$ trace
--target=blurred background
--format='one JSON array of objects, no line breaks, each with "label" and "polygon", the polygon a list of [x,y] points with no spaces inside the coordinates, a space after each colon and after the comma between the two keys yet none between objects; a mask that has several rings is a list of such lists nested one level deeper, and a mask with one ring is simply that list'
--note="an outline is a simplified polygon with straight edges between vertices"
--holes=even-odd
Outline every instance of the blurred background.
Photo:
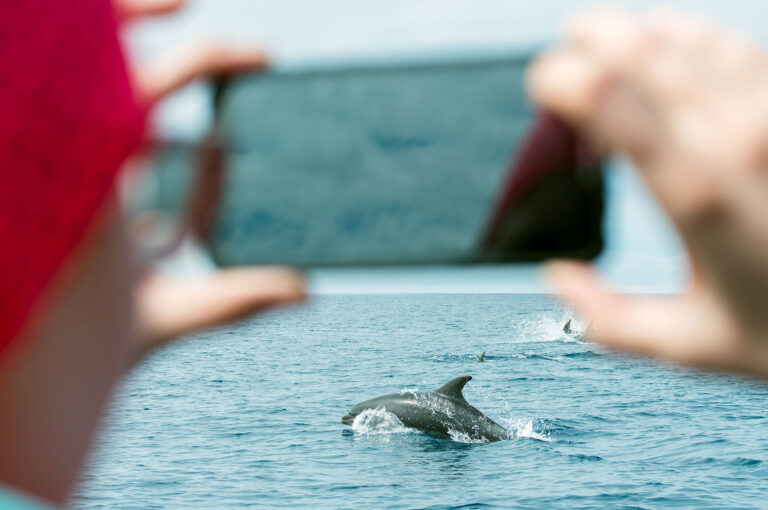
[{"label": "blurred background", "polygon": [[[391,0],[386,2],[367,0],[283,0],[279,2],[263,0],[190,0],[181,14],[133,26],[128,33],[129,48],[135,60],[147,59],[166,49],[201,36],[263,46],[269,52],[274,67],[299,69],[383,61],[388,62],[444,55],[470,55],[477,53],[513,54],[544,47],[560,34],[569,16],[594,2],[558,0],[541,0],[530,6],[503,0]],[[615,157],[607,173],[606,248],[597,265],[612,283],[625,292],[664,293],[679,291],[685,283],[687,266],[679,241],[656,204],[628,162]],[[312,293],[399,292],[547,292],[536,266],[520,266],[351,269],[316,270],[309,273]],[[211,122],[210,92],[205,84],[195,83],[160,105],[153,120],[154,129],[162,135],[192,140],[202,137]],[[763,18],[759,15],[764,3],[753,0],[743,0],[736,5],[715,0],[664,2],[663,4],[701,14],[742,30],[763,42],[767,39]],[[662,2],[628,1],[613,3],[634,9],[648,9]]]}]

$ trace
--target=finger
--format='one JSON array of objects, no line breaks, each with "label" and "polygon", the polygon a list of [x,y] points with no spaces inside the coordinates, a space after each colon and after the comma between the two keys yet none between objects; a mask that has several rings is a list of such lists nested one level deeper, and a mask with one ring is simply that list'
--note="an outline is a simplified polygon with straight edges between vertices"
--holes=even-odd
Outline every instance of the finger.
[{"label": "finger", "polygon": [[144,65],[135,72],[135,86],[139,95],[145,103],[150,105],[179,88],[198,78],[209,75],[236,73],[264,69],[268,64],[268,59],[263,49],[253,48],[242,48],[225,45],[214,41],[203,41],[173,50]]},{"label": "finger", "polygon": [[655,108],[638,90],[588,53],[570,48],[565,48],[547,53],[535,61],[528,73],[528,88],[533,99],[544,108],[564,117],[601,143],[607,143],[615,150],[626,153],[639,164],[651,164],[656,155],[664,148],[664,130]]},{"label": "finger", "polygon": [[604,8],[588,11],[574,19],[567,29],[567,41],[569,46],[574,47],[583,52],[587,52],[598,58],[601,63],[610,67],[620,68],[626,65],[628,58],[633,58],[645,51],[646,42],[643,37],[641,25],[637,17],[619,9]]},{"label": "finger", "polygon": [[271,307],[299,302],[305,298],[303,277],[294,271],[280,268],[238,268],[219,271],[198,279],[182,279],[159,275],[153,275],[140,286],[138,298],[139,328],[140,336],[143,340],[142,351],[146,351],[179,336],[201,329],[223,324]]},{"label": "finger", "polygon": [[[703,107],[701,89],[681,51],[668,49],[670,42],[657,37],[654,44],[648,40],[642,29],[624,15],[610,13],[584,19],[576,23],[571,36],[575,46],[549,54],[534,67],[531,80],[533,96],[555,111],[577,119],[577,125],[585,125],[594,136],[605,141],[615,150],[626,153],[643,173],[651,187],[678,226],[684,226],[692,218],[708,217],[718,213],[720,208],[718,180],[709,175],[704,175],[698,165],[681,164],[682,146],[689,152],[694,146],[708,148],[714,144],[705,128],[710,125],[711,109]],[[684,40],[694,40],[698,36],[688,35]],[[702,34],[699,39],[708,41],[708,36]]]},{"label": "finger", "polygon": [[[691,103],[692,97],[699,100],[693,105],[700,116],[683,115],[677,130],[680,134],[681,144],[689,145],[692,152],[703,152],[719,143],[721,132],[730,132],[730,143],[718,153],[722,161],[710,160],[713,168],[735,166],[734,171],[741,171],[761,167],[766,160],[767,102],[764,91],[768,82],[766,59],[758,47],[743,36],[716,28],[708,22],[686,14],[664,12],[653,17],[648,28],[664,45],[664,52],[656,60],[662,69],[650,69],[645,73],[651,86],[661,91],[661,96],[684,112],[680,106]],[[676,95],[670,92],[675,89],[679,91]]]},{"label": "finger", "polygon": [[718,29],[706,20],[693,14],[666,7],[662,7],[651,12],[647,19],[645,24],[648,31],[651,36],[668,44],[682,48],[690,55],[701,55],[707,53],[717,46]]},{"label": "finger", "polygon": [[[744,42],[733,41],[706,22],[688,15],[666,12],[652,17],[646,25],[646,35],[655,42],[647,45],[647,51],[635,61],[629,60],[621,72],[634,90],[639,90],[656,114],[659,133],[663,134],[657,153],[665,155],[647,164],[638,165],[685,238],[691,237],[687,229],[723,216],[727,199],[723,191],[730,174],[757,167],[756,163],[766,160],[765,130],[760,128],[767,125],[761,110],[763,92],[751,93],[750,83],[764,83],[752,70],[750,75],[743,75],[741,64],[733,65],[733,53],[751,53]],[[722,142],[723,131],[732,135],[728,144]]]},{"label": "finger", "polygon": [[597,62],[606,67],[608,71],[622,77],[631,77],[639,84],[651,84],[653,89],[660,88],[665,91],[660,97],[662,104],[686,101],[698,91],[690,88],[690,76],[703,55],[711,51],[715,38],[713,30],[697,19],[670,11],[659,11],[647,21],[618,10],[607,9],[594,12],[576,19],[570,30],[569,45],[574,46]]},{"label": "finger", "polygon": [[545,109],[550,110],[566,119],[579,124],[588,125],[597,106],[600,94],[608,84],[610,77],[603,67],[594,62],[583,52],[567,48],[561,48],[544,53],[536,59],[527,72],[527,88],[533,100]]},{"label": "finger", "polygon": [[723,79],[732,80],[749,77],[754,79],[755,71],[766,61],[763,52],[758,45],[742,34],[717,25],[708,19],[689,13],[667,8],[660,8],[651,13],[645,24],[648,36],[671,51],[685,56],[687,61],[697,66],[702,74],[706,74],[706,81],[699,84],[705,87],[710,87],[714,84],[722,83]]},{"label": "finger", "polygon": [[591,324],[587,334],[588,338],[609,348],[695,365],[709,364],[712,350],[708,348],[703,334],[698,334],[701,326],[708,322],[705,317],[700,317],[683,297],[654,297],[622,295],[611,292],[601,281],[590,267],[582,263],[559,262],[549,264],[546,270],[547,276],[561,299],[574,308],[578,315]]},{"label": "finger", "polygon": [[176,11],[186,4],[186,0],[114,0],[114,7],[119,20],[130,20],[142,17],[168,14]]},{"label": "finger", "polygon": [[754,341],[747,339],[742,331],[724,313],[721,305],[704,293],[670,297],[621,296],[608,291],[589,267],[581,263],[559,262],[548,265],[547,272],[561,299],[573,306],[578,315],[591,322],[585,337],[612,349],[658,358],[700,368],[755,374],[764,377],[768,376],[768,346],[763,340]]},{"label": "finger", "polygon": [[[644,165],[648,144],[636,144],[661,129],[663,136],[656,135],[653,149],[671,135],[683,146],[690,147],[695,151],[712,143],[707,131],[713,116],[706,91],[710,88],[709,56],[718,39],[716,31],[706,23],[693,17],[670,12],[660,12],[645,21],[618,10],[601,10],[579,18],[571,26],[569,43],[596,66],[604,68],[603,73],[612,77],[612,86],[605,92],[603,103],[611,103],[604,110],[606,114],[616,114],[602,128],[610,135],[617,126],[622,127],[621,117],[631,119],[633,124],[627,129],[621,129],[616,136],[633,158],[639,159],[643,170],[656,165]],[[639,136],[625,136],[637,132],[640,124],[653,129],[642,129]],[[639,146],[640,154],[631,154]]]},{"label": "finger", "polygon": [[[653,129],[649,133],[672,123],[672,128],[665,129],[665,136],[680,129],[696,138],[701,138],[696,132],[702,124],[700,116],[691,113],[701,113],[703,72],[698,64],[715,39],[712,30],[701,21],[673,13],[659,13],[644,23],[639,17],[616,10],[600,10],[576,19],[570,30],[570,43],[597,65],[604,67],[604,73],[613,77],[614,86],[607,95],[624,96],[623,100],[609,97],[617,108],[606,108],[606,113],[618,113],[605,128],[610,133],[623,115],[635,120],[646,111],[654,116]],[[697,108],[684,108],[693,103]],[[632,133],[631,129],[621,131]],[[657,136],[657,142],[664,139]]]}]

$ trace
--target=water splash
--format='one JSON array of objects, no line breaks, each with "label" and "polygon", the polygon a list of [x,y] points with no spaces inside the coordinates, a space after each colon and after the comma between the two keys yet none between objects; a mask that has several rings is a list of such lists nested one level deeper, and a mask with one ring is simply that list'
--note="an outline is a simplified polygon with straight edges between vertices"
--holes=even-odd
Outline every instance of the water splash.
[{"label": "water splash", "polygon": [[466,433],[449,429],[448,428],[448,432],[451,439],[452,440],[457,442],[473,444],[482,444],[491,442],[486,437],[477,438],[472,438]]},{"label": "water splash", "polygon": [[[508,430],[510,439],[515,438],[527,438],[547,442],[555,442],[548,434],[535,430],[533,420],[511,419],[502,419],[502,425]],[[472,438],[466,433],[449,429],[448,430],[451,440],[463,443],[478,444],[482,444],[491,442],[486,437],[477,438]]]},{"label": "water splash", "polygon": [[508,419],[501,419],[503,424],[515,438],[528,438],[546,442],[555,442],[548,434],[536,431],[534,428],[533,420],[518,419],[510,418]]},{"label": "water splash", "polygon": [[585,334],[588,326],[588,324],[581,321],[575,317],[568,317],[566,321],[570,320],[571,322],[570,326],[571,330],[570,334],[566,334],[563,330],[563,335],[567,336],[576,341],[581,341]]},{"label": "water splash", "polygon": [[[573,316],[569,313],[565,313],[557,316],[542,316],[517,320],[510,325],[511,335],[510,343],[567,342],[579,342],[586,329],[586,325]],[[571,334],[564,333],[563,326],[570,320],[571,322]]]},{"label": "water splash", "polygon": [[415,430],[405,426],[397,417],[380,406],[375,409],[368,409],[356,416],[352,425],[353,431],[360,434],[369,435],[387,435],[391,434],[415,432]]}]

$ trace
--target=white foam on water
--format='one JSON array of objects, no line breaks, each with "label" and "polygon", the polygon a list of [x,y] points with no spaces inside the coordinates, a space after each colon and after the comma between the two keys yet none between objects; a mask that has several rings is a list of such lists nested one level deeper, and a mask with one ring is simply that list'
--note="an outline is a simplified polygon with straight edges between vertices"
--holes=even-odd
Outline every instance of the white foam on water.
[{"label": "white foam on water", "polygon": [[450,429],[448,429],[449,437],[450,435],[451,440],[458,442],[476,444],[481,444],[490,442],[487,438],[483,437],[479,438],[471,438],[468,434]]},{"label": "white foam on water", "polygon": [[[586,325],[570,314],[567,313],[559,317],[545,316],[533,317],[515,321],[510,327],[512,334],[511,343],[550,342],[556,341],[563,342],[580,342],[580,339],[586,329]],[[571,322],[571,334],[565,333],[563,329],[569,319]]]},{"label": "white foam on water", "polygon": [[368,435],[386,435],[400,433],[416,432],[412,429],[407,427],[393,414],[387,411],[380,406],[375,409],[368,409],[356,416],[352,425],[352,429],[356,433]]},{"label": "white foam on water", "polygon": [[548,435],[535,431],[532,420],[517,419],[509,418],[511,419],[502,419],[503,423],[513,436],[517,438],[526,438],[535,439],[540,441],[551,442],[555,441]]}]

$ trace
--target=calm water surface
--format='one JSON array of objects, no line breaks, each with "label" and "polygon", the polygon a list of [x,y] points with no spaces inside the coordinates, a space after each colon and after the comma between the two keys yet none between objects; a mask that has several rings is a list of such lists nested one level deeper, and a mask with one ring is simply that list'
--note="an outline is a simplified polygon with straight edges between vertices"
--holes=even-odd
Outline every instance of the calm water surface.
[{"label": "calm water surface", "polygon": [[[608,354],[561,332],[569,313],[544,295],[429,295],[337,295],[316,297],[304,309],[274,312],[227,328],[205,332],[152,358],[126,381],[110,413],[109,422],[75,505],[79,508],[460,508],[768,508],[768,385],[732,377],[707,375]],[[339,420],[358,401],[407,388],[429,391],[464,373],[474,376],[463,392],[468,401],[514,432],[515,439],[491,444],[473,444],[435,439],[384,419],[346,428]],[[474,361],[485,349],[486,363]]]}]

